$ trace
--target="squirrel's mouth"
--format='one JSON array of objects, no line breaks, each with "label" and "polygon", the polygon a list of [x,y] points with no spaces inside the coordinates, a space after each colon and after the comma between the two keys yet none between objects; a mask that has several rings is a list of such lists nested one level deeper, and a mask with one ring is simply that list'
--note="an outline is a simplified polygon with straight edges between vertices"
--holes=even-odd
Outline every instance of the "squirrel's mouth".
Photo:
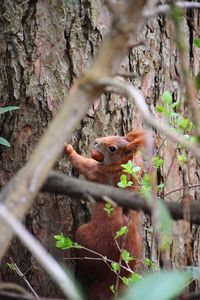
[{"label": "squirrel's mouth", "polygon": [[102,153],[99,151],[95,149],[94,149],[91,154],[91,157],[95,160],[99,162],[102,162],[104,157]]}]

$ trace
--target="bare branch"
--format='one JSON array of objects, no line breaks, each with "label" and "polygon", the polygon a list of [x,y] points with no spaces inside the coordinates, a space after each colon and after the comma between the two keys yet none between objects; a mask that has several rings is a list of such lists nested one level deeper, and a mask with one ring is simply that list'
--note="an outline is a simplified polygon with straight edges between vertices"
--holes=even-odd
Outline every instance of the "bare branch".
[{"label": "bare branch", "polygon": [[[170,10],[170,6],[165,4],[163,5],[161,5],[150,10],[144,10],[143,12],[143,16],[146,18],[150,18],[159,15],[163,15],[168,14]],[[200,9],[200,3],[194,2],[184,1],[186,2],[176,2],[176,6],[183,9]]]},{"label": "bare branch", "polygon": [[[39,299],[29,294],[20,294],[16,292],[10,291],[13,290],[9,288],[9,285],[16,285],[12,283],[2,283],[0,286],[0,299],[7,300],[37,300]],[[40,297],[39,300],[63,300],[63,298],[49,298]],[[1,287],[2,284],[2,289]],[[7,284],[7,288],[6,286]],[[5,289],[4,287],[5,285]]]},{"label": "bare branch", "polygon": [[[137,193],[130,191],[106,185],[94,183],[63,175],[57,172],[51,172],[47,180],[42,189],[43,192],[47,192],[59,194],[65,194],[75,198],[74,201],[80,201],[80,198],[88,199],[87,194],[91,195],[97,201],[105,196],[109,197],[111,199],[117,203],[117,204],[126,208],[130,208],[136,210],[143,210],[145,214],[151,215],[151,209],[147,205],[144,199]],[[178,220],[183,219],[183,208],[182,204],[176,203],[165,203],[169,210],[173,219]],[[191,223],[198,224],[200,225],[200,205],[195,203],[191,203],[190,213]]]},{"label": "bare branch", "polygon": [[147,105],[144,99],[144,98],[138,90],[130,84],[110,78],[99,79],[98,82],[99,84],[104,86],[105,87],[109,86],[110,87],[118,88],[119,90],[119,94],[123,95],[132,99],[133,99],[145,122],[149,125],[157,129],[167,136],[176,143],[179,143],[186,147],[187,149],[191,151],[194,156],[199,159],[200,157],[200,149],[196,146],[186,141],[183,136],[174,131],[169,127],[161,122],[157,121],[150,113]]},{"label": "bare branch", "polygon": [[17,219],[4,205],[0,203],[0,217],[3,223],[10,227],[12,230],[18,237],[26,247],[33,255],[36,259],[48,273],[53,280],[55,281],[62,291],[69,299],[76,300],[81,300],[82,298],[75,287],[74,283],[67,274],[65,270],[65,273],[56,261],[41,245],[38,240],[36,240]]},{"label": "bare branch", "polygon": [[[19,297],[19,293],[21,297],[21,295],[26,295],[27,297],[31,297],[32,295],[25,289],[19,285],[15,283],[11,282],[0,282],[0,293],[1,295],[1,291],[8,291],[17,292]],[[34,298],[35,300],[35,297]]]}]

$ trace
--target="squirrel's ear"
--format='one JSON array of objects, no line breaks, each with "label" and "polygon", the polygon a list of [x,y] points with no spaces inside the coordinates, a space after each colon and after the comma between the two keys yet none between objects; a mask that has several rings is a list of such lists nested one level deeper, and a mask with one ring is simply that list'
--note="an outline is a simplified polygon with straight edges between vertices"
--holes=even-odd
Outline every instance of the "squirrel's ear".
[{"label": "squirrel's ear", "polygon": [[132,155],[137,152],[137,151],[139,148],[137,144],[133,141],[133,142],[128,143],[125,148],[125,153],[126,155],[131,154]]},{"label": "squirrel's ear", "polygon": [[135,151],[136,151],[141,148],[145,145],[145,131],[143,130],[136,130],[138,131],[133,131],[127,134],[126,138],[128,142],[130,142],[127,146],[131,149],[135,147]]}]

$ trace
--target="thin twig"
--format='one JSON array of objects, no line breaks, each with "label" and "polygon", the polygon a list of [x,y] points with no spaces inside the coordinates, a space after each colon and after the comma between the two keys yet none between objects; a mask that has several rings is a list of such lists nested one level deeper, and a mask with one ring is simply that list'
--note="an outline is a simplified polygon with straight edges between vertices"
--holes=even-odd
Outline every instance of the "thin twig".
[{"label": "thin twig", "polygon": [[173,154],[171,162],[166,175],[165,182],[166,183],[170,173],[172,167],[176,157],[176,153],[178,148],[177,146],[174,151],[174,154]]},{"label": "thin twig", "polygon": [[157,156],[160,151],[160,150],[164,144],[167,138],[165,138],[167,137],[163,138],[161,143],[159,145],[156,151],[155,152],[154,156]]},{"label": "thin twig", "polygon": [[119,286],[119,282],[121,269],[122,263],[122,257],[121,253],[124,248],[128,232],[131,219],[130,216],[130,211],[129,213],[129,217],[127,223],[127,229],[128,229],[124,235],[122,237],[122,244],[121,249],[118,242],[116,238],[115,237],[115,242],[119,251],[120,255],[118,263],[120,267],[118,271],[117,272],[117,276],[115,286],[116,296],[117,297]]},{"label": "thin twig", "polygon": [[191,197],[189,192],[188,173],[186,167],[187,169],[187,165],[184,165],[183,170],[183,187],[184,185],[183,194],[183,201],[182,199],[183,207],[183,211],[184,221],[185,221],[183,225],[184,235],[185,246],[186,262],[187,265],[191,265],[192,261],[192,252],[190,240],[190,233],[191,235],[190,228],[190,211]]},{"label": "thin twig", "polygon": [[81,246],[81,249],[83,249],[91,253],[96,255],[102,259],[107,266],[111,269],[112,269],[108,262],[109,261],[110,261],[110,259],[108,260],[106,256],[104,256],[101,254],[95,251],[83,246]]},{"label": "thin twig", "polygon": [[56,261],[41,245],[26,229],[15,216],[11,213],[9,211],[4,205],[0,203],[0,219],[8,226],[9,226],[27,248],[35,257],[37,261],[41,264],[51,277],[58,285],[65,295],[70,299],[77,300],[83,299],[77,291],[73,282],[67,274],[59,265]]},{"label": "thin twig", "polygon": [[[112,263],[116,263],[116,262],[111,260],[106,257],[95,257],[97,258],[93,257],[72,257],[68,258],[64,258],[64,260],[93,260],[105,262],[106,261]],[[121,268],[131,273],[133,273],[133,271],[129,268],[122,265],[121,264]],[[110,266],[109,264],[109,268],[111,268]]]},{"label": "thin twig", "polygon": [[17,265],[12,258],[13,257],[10,257],[11,263],[12,261],[12,267],[13,265],[14,269],[16,272],[23,280],[31,291],[33,295],[37,298],[39,298],[39,296],[38,295],[29,282],[26,277],[25,274],[23,274]]},{"label": "thin twig", "polygon": [[[164,198],[171,194],[172,193],[174,193],[180,191],[184,189],[184,187],[180,187],[180,188],[175,189],[166,193],[166,194],[161,197]],[[189,185],[189,189],[194,188],[200,187],[200,184],[197,184],[193,185]]]}]

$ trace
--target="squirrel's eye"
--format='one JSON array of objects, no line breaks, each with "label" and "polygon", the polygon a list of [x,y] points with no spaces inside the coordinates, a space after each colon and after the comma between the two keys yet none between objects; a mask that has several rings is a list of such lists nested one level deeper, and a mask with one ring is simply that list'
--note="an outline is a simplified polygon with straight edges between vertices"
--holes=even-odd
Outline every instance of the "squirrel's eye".
[{"label": "squirrel's eye", "polygon": [[111,152],[114,152],[118,149],[114,146],[110,146],[109,149]]}]

